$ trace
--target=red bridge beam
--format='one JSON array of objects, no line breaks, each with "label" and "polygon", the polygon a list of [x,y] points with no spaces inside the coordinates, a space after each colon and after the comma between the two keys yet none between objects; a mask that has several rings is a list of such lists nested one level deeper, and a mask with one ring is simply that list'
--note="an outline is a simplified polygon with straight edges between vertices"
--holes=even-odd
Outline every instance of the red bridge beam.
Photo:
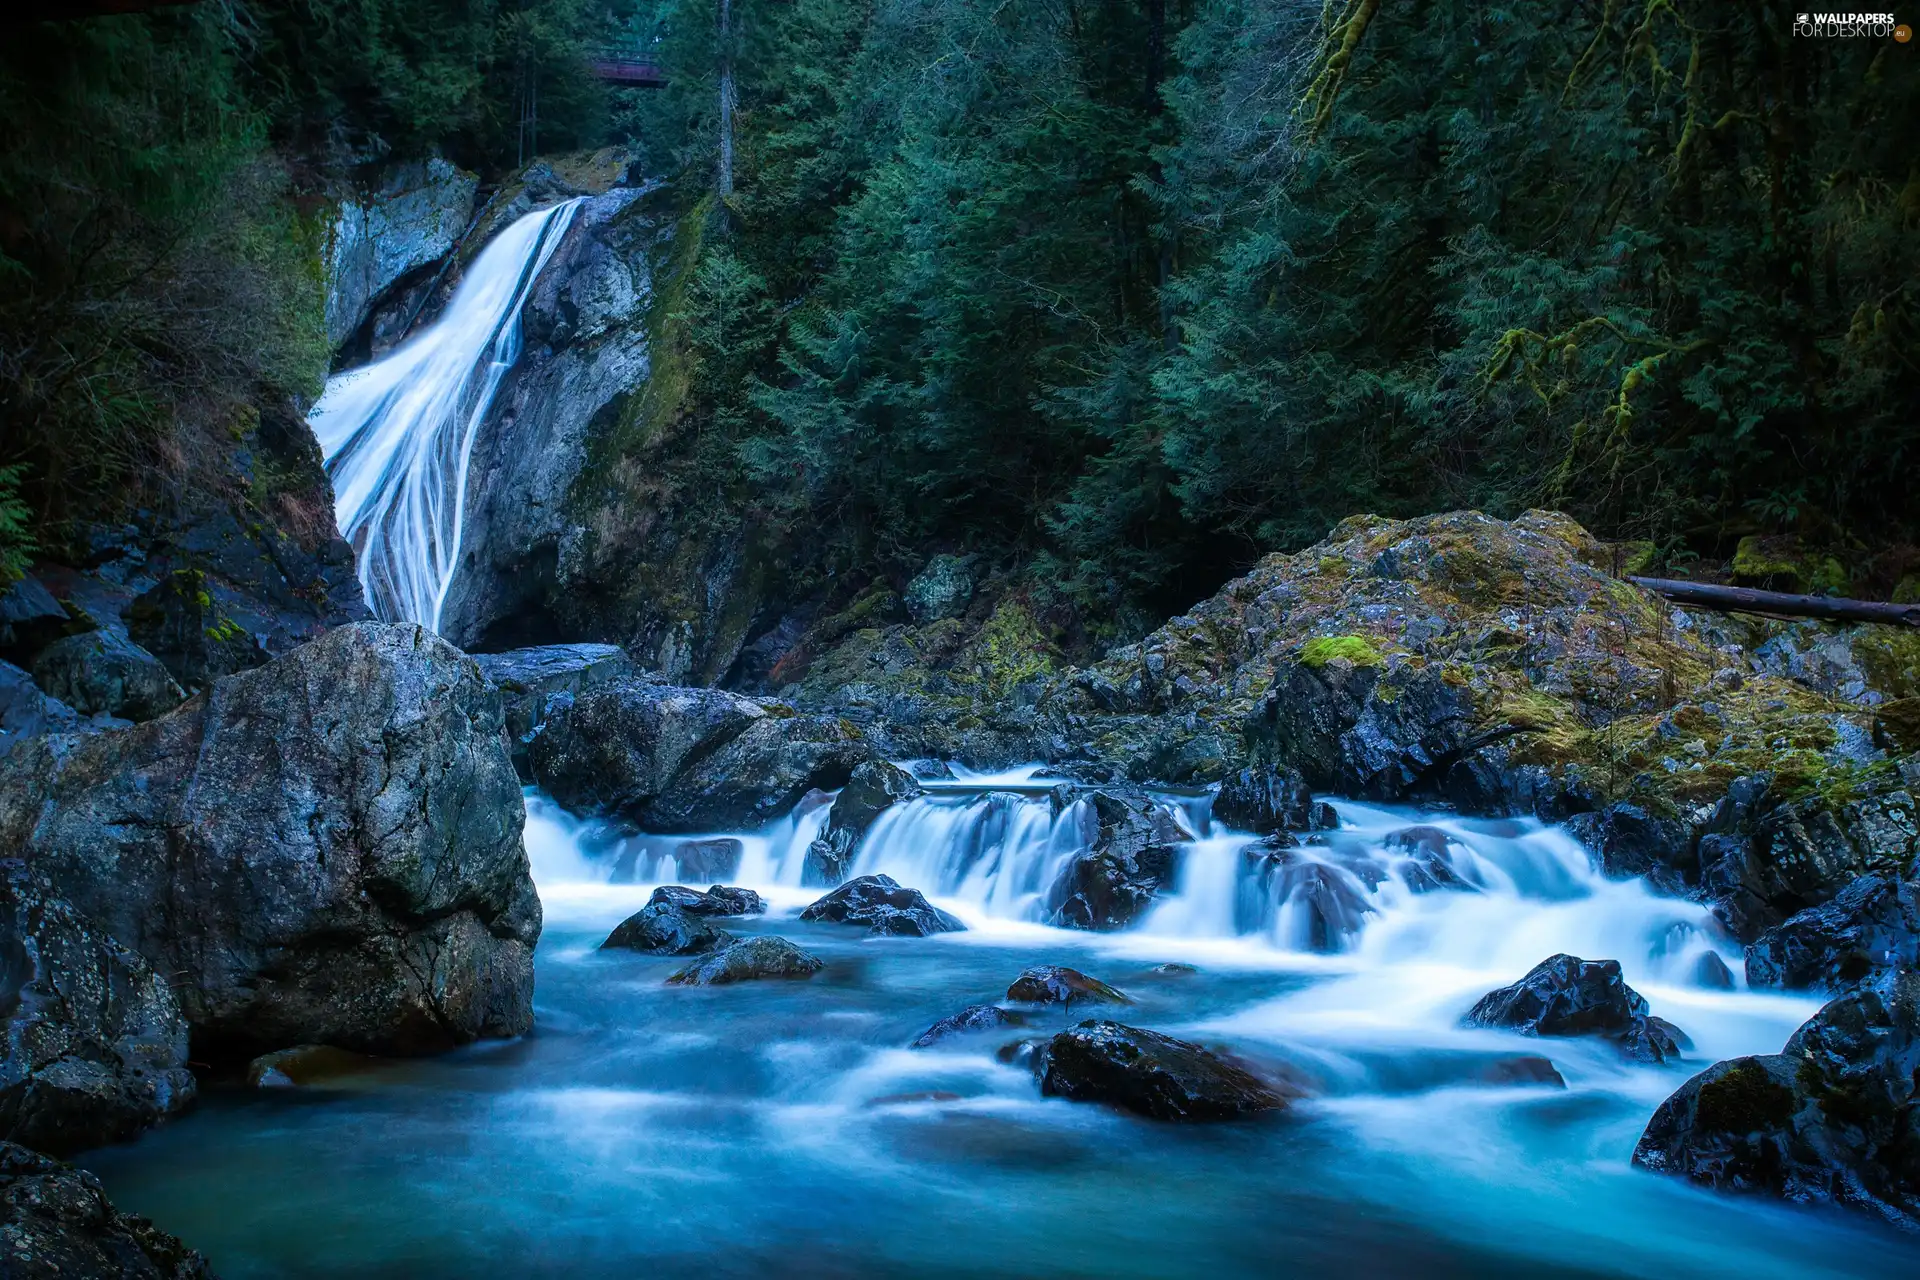
[{"label": "red bridge beam", "polygon": [[596,77],[609,83],[628,86],[657,88],[665,86],[667,81],[663,68],[655,62],[636,58],[607,55],[599,55],[590,60],[590,67]]}]

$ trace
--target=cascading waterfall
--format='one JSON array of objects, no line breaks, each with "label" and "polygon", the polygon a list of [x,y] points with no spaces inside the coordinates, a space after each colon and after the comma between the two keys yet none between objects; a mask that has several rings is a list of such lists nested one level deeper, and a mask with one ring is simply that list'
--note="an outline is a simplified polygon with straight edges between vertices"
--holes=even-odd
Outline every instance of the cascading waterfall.
[{"label": "cascading waterfall", "polygon": [[381,360],[331,378],[309,417],[334,485],[339,528],[356,549],[358,572],[370,608],[384,621],[415,621],[436,630],[460,554],[470,459],[474,441],[502,379],[521,354],[521,312],[534,283],[570,226],[581,201],[577,199],[523,216],[498,235],[473,261],[436,324]]}]

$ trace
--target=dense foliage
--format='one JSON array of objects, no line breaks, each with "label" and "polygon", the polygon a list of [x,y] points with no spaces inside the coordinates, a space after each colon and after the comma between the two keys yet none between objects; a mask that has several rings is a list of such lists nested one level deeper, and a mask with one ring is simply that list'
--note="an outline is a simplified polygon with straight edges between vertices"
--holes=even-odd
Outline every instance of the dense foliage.
[{"label": "dense foliage", "polygon": [[[1902,123],[1920,117],[1920,53],[1891,41],[1795,39],[1786,14],[1701,0],[1570,0],[1526,6],[1420,0],[1212,0],[1192,8],[1110,0],[818,0],[734,5],[723,42],[712,0],[667,0],[657,17],[675,88],[639,102],[631,128],[704,225],[678,301],[692,377],[685,409],[707,445],[720,432],[750,479],[745,490],[841,568],[941,542],[1020,552],[1103,599],[1179,605],[1262,549],[1305,544],[1349,512],[1561,506],[1610,535],[1651,539],[1670,560],[1725,553],[1745,533],[1792,533],[1853,556],[1917,536],[1910,481],[1920,440],[1920,172],[1904,152]],[[736,78],[738,176],[732,193],[714,202],[721,67]]]}]

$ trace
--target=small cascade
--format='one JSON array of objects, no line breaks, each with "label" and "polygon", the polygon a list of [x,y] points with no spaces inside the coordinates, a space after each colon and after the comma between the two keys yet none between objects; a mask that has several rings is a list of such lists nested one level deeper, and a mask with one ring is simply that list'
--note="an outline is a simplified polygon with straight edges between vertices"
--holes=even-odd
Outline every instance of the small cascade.
[{"label": "small cascade", "polygon": [[526,215],[507,227],[474,259],[436,324],[380,361],[333,377],[309,417],[334,485],[339,528],[355,548],[359,575],[369,606],[382,620],[419,622],[438,631],[442,609],[459,559],[471,450],[500,383],[521,353],[521,312],[533,285],[571,224],[581,201],[574,200]]}]

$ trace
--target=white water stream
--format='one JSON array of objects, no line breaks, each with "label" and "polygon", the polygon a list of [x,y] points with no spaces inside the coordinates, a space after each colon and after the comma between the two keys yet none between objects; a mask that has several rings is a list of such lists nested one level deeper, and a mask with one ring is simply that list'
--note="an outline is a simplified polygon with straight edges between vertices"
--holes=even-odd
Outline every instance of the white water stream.
[{"label": "white water stream", "polygon": [[465,514],[469,463],[476,435],[503,378],[521,354],[521,312],[533,285],[565,234],[581,202],[574,200],[523,216],[494,238],[472,262],[436,324],[377,362],[333,377],[309,417],[334,485],[339,528],[355,548],[359,575],[369,606],[381,620],[418,622],[436,630],[458,564]]}]

